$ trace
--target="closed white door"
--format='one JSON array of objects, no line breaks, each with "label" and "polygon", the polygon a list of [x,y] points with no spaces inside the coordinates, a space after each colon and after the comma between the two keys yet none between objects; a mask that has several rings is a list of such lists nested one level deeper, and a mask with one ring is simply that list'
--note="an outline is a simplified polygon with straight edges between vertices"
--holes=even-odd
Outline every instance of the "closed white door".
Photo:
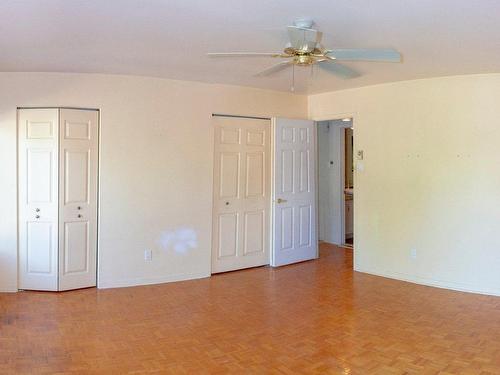
[{"label": "closed white door", "polygon": [[96,282],[97,217],[98,153],[98,112],[93,110],[60,109],[60,156],[59,203],[60,207],[59,228],[59,290],[65,290],[95,286]]},{"label": "closed white door", "polygon": [[269,239],[270,175],[270,135],[271,129],[270,120],[224,117],[213,117],[215,137],[214,186],[212,260],[212,273],[222,272],[269,264]]},{"label": "closed white door", "polygon": [[316,225],[317,220],[316,207],[317,203],[316,190],[316,130],[313,121],[305,120],[295,120],[279,118],[275,120],[274,147],[273,212],[273,243],[272,266],[278,266],[318,258],[317,230]]},{"label": "closed white door", "polygon": [[19,197],[18,201],[19,209],[19,289],[27,289],[56,291],[58,287],[58,133],[58,109],[19,109],[18,114],[18,149]]}]

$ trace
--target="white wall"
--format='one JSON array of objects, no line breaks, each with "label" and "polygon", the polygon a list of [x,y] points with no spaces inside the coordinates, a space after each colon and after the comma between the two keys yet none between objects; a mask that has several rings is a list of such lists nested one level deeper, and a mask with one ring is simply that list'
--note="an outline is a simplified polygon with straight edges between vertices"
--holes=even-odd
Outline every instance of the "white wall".
[{"label": "white wall", "polygon": [[[210,272],[213,137],[211,123],[211,112],[263,116],[307,117],[307,101],[305,97],[284,93],[231,86],[215,85],[140,77],[79,74],[17,73],[0,73],[0,291],[13,291],[17,290],[16,186],[16,106],[67,106],[101,108],[101,183],[99,257],[100,286],[107,287],[159,282],[208,276]],[[144,249],[153,249],[153,262],[144,263]],[[196,245],[191,249],[189,233],[196,234]],[[187,246],[173,246],[183,241]],[[188,234],[187,240],[182,238],[184,232]]]},{"label": "white wall", "polygon": [[[440,78],[388,84],[309,96],[309,115],[316,120],[338,118],[339,114],[354,113],[355,135],[355,148],[364,150],[364,171],[357,171],[355,177],[355,270],[427,284],[463,290],[500,295],[500,74]],[[409,253],[412,248],[417,249],[417,259],[412,259]]]}]

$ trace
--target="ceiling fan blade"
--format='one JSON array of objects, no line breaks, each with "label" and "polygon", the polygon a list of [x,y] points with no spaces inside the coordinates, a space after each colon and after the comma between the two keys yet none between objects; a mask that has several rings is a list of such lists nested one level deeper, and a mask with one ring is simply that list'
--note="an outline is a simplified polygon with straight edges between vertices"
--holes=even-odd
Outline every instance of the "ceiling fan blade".
[{"label": "ceiling fan blade", "polygon": [[251,52],[223,52],[221,53],[207,53],[207,56],[212,57],[266,57],[264,56],[273,57],[278,57],[282,56],[282,53],[276,52],[271,53]]},{"label": "ceiling fan blade", "polygon": [[329,51],[328,55],[335,57],[338,61],[365,61],[388,62],[401,62],[401,56],[399,52],[393,49],[387,48],[389,49],[334,49]]},{"label": "ceiling fan blade", "polygon": [[319,62],[317,65],[321,68],[343,79],[349,79],[359,77],[360,73],[357,72],[346,66],[336,62],[328,60],[324,60],[326,61]]},{"label": "ceiling fan blade", "polygon": [[291,61],[284,61],[277,64],[271,66],[255,74],[255,76],[266,76],[280,71],[292,65],[293,64],[293,60],[289,60]]},{"label": "ceiling fan blade", "polygon": [[294,26],[288,26],[287,29],[291,47],[298,50],[307,51],[312,51],[321,40],[322,36],[322,33],[316,30],[312,29],[301,28]]}]

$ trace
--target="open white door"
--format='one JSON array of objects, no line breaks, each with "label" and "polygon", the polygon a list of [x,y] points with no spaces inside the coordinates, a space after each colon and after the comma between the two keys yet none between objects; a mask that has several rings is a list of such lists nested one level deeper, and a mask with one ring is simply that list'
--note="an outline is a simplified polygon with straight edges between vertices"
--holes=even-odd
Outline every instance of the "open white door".
[{"label": "open white door", "polygon": [[307,120],[297,120],[276,118],[274,129],[274,169],[273,192],[273,237],[272,266],[279,266],[317,258],[318,250],[316,220],[316,135],[314,122]]}]

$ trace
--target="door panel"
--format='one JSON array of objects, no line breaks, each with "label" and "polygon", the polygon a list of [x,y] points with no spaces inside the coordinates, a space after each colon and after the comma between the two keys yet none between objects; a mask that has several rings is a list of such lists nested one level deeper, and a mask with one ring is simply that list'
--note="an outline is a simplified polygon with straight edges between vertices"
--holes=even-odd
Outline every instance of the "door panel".
[{"label": "door panel", "polygon": [[311,245],[311,205],[305,206],[299,206],[299,218],[300,216],[299,225],[299,235],[300,233],[299,242],[299,247],[306,247]]},{"label": "door panel", "polygon": [[54,122],[55,118],[53,119],[48,117],[44,119],[45,116],[53,116],[58,111],[55,109],[32,109],[24,109],[20,111],[23,112],[23,116],[27,114],[26,110],[27,111],[31,111],[31,116],[41,115],[40,120],[35,120],[23,118],[23,127],[22,131],[26,133],[26,138],[31,140],[36,139],[48,139],[53,140],[56,135],[58,122]]},{"label": "door panel", "polygon": [[225,152],[220,154],[220,198],[239,198],[240,173],[240,153],[227,153]]},{"label": "door panel", "polygon": [[65,204],[74,203],[87,203],[89,200],[89,186],[90,164],[90,154],[89,150],[74,151],[65,149],[63,162],[64,168],[65,187],[64,191],[65,195],[64,202]]},{"label": "door panel", "polygon": [[282,176],[281,183],[281,193],[293,193],[293,189],[294,185],[293,186],[294,174],[294,151],[290,150],[282,150],[281,155],[280,172]]},{"label": "door panel", "polygon": [[90,140],[91,136],[91,124],[88,122],[80,122],[67,120],[64,124],[64,135],[65,139],[73,139],[86,140]]},{"label": "door panel", "polygon": [[60,109],[60,155],[60,171],[61,175],[59,184],[60,194],[59,249],[59,290],[65,290],[95,286],[96,282],[97,219],[98,133],[98,111],[89,110]]},{"label": "door panel", "polygon": [[277,266],[317,258],[318,252],[316,221],[316,142],[314,122],[305,120],[280,119],[276,119],[275,128],[275,168],[273,200],[273,242],[272,265]]},{"label": "door panel", "polygon": [[251,131],[253,130],[248,130],[247,133],[247,145],[264,146],[265,146],[266,134],[266,132],[261,130]]},{"label": "door panel", "polygon": [[89,221],[84,222],[68,222],[65,224],[64,239],[64,249],[66,252],[64,256],[65,263],[63,273],[68,274],[78,272],[87,272],[89,267],[90,250],[89,241]]},{"label": "door panel", "polygon": [[28,222],[27,225],[27,271],[31,274],[44,274],[51,275],[55,270],[53,266],[53,249],[54,245],[53,240],[53,224],[45,222]]},{"label": "door panel", "polygon": [[246,162],[246,193],[245,195],[247,198],[252,197],[264,197],[265,191],[265,157],[264,152],[257,152],[255,153],[247,153]]},{"label": "door panel", "polygon": [[294,221],[294,207],[278,207],[278,217],[280,217],[279,223],[280,225],[278,232],[280,235],[281,240],[278,245],[280,245],[279,250],[289,250],[293,248]]},{"label": "door panel", "polygon": [[309,168],[310,167],[309,152],[308,150],[299,152],[300,157],[299,172],[300,179],[299,180],[299,192],[303,193],[304,192],[310,192],[310,187],[309,180],[311,172]]},{"label": "door panel", "polygon": [[215,135],[214,190],[213,225],[212,268],[213,273],[263,265],[269,263],[269,231],[270,173],[270,121],[240,118],[213,117]]},{"label": "door panel", "polygon": [[281,143],[285,144],[286,143],[292,143],[294,142],[294,138],[295,132],[293,127],[286,126],[282,126],[281,129],[280,134],[281,132]]},{"label": "door panel", "polygon": [[58,113],[58,109],[20,109],[18,113],[19,189],[19,289],[46,290],[57,290],[58,280],[57,260],[58,246],[57,232],[58,212]]},{"label": "door panel", "polygon": [[220,239],[218,243],[218,259],[221,259],[225,257],[233,257],[237,255],[238,239],[238,231],[239,227],[238,222],[238,213],[227,213],[219,215],[218,221],[219,225],[219,230],[218,234]]},{"label": "door panel", "polygon": [[245,212],[244,233],[245,236],[244,241],[244,245],[243,252],[245,255],[253,253],[264,253],[266,248],[265,240],[267,239],[265,234],[266,228],[265,211],[263,210],[253,212]]},{"label": "door panel", "polygon": [[239,128],[234,128],[224,127],[220,129],[220,143],[223,144],[228,144],[239,145],[241,141],[241,129]]},{"label": "door panel", "polygon": [[28,198],[28,203],[50,203],[53,199],[53,185],[55,169],[53,163],[55,150],[47,149],[27,149],[27,173],[26,178]]}]

